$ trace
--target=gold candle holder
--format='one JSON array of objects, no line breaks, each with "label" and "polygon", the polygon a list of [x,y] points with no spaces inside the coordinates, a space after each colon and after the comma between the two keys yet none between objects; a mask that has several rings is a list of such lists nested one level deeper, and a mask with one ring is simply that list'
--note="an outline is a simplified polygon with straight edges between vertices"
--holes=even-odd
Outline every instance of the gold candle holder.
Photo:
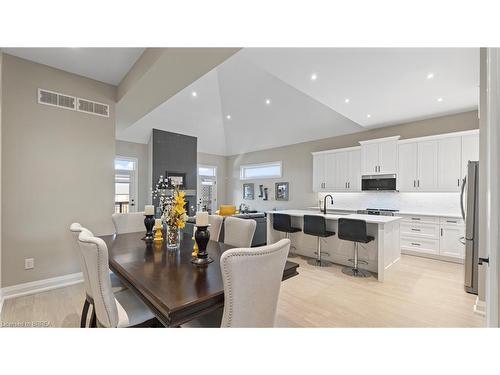
[{"label": "gold candle holder", "polygon": [[163,240],[162,227],[160,226],[156,226],[155,228],[155,232],[153,241],[156,243],[161,243]]},{"label": "gold candle holder", "polygon": [[197,242],[195,240],[195,234],[197,227],[195,226],[193,230],[193,234],[192,239],[194,242],[194,244],[192,254],[193,257],[197,257],[199,249],[198,248]]}]

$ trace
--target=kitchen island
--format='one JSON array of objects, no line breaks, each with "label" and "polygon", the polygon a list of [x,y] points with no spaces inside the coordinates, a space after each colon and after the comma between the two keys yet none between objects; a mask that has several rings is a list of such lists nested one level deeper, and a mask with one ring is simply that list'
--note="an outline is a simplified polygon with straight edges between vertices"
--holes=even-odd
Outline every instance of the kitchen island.
[{"label": "kitchen island", "polygon": [[[267,211],[267,244],[272,244],[285,237],[285,233],[273,230],[273,213],[289,214],[292,219],[292,226],[303,229],[303,215],[317,215],[325,217],[328,230],[336,232],[335,236],[321,239],[322,259],[338,264],[352,266],[349,260],[353,258],[354,242],[340,240],[337,235],[338,231],[338,218],[346,218],[363,220],[367,221],[367,233],[376,239],[366,244],[359,244],[359,259],[367,262],[367,264],[360,264],[360,267],[376,274],[378,281],[384,281],[385,271],[400,259],[399,228],[399,221],[402,217],[394,216],[386,216],[355,214],[323,214],[316,210],[281,210],[279,211]],[[308,257],[315,258],[316,246],[316,237],[300,232],[290,234],[292,245],[296,248],[289,251]]]}]

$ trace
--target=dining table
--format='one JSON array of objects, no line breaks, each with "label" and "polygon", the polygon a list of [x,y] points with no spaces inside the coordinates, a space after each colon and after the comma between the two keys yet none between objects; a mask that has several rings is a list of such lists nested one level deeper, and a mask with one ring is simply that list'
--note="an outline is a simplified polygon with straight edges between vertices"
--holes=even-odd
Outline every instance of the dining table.
[{"label": "dining table", "polygon": [[[207,251],[213,262],[203,266],[198,266],[191,263],[194,241],[191,236],[186,233],[181,235],[180,244],[177,249],[169,249],[166,245],[166,240],[159,242],[147,242],[143,240],[144,232],[137,232],[100,236],[108,246],[109,266],[119,279],[150,308],[161,324],[167,327],[177,327],[224,307],[224,289],[220,265],[220,257],[226,251],[235,247],[224,243],[210,240],[207,245]],[[282,280],[286,280],[298,274],[299,264],[287,260],[284,268]]]}]

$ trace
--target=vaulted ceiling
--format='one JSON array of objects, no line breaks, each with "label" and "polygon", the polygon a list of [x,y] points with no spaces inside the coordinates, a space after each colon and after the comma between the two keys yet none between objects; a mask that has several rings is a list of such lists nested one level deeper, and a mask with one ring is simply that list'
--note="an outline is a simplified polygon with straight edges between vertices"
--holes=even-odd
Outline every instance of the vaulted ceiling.
[{"label": "vaulted ceiling", "polygon": [[392,49],[360,48],[347,49],[343,48],[245,48],[156,108],[131,126],[117,132],[117,139],[146,143],[153,128],[197,136],[199,152],[230,155],[362,131],[366,129],[476,109],[478,103],[479,69],[479,50],[466,48]]}]

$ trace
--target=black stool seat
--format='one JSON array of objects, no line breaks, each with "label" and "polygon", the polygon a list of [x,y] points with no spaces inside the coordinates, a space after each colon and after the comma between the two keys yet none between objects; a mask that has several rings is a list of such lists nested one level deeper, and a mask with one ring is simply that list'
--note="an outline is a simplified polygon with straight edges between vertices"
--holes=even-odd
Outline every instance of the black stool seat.
[{"label": "black stool seat", "polygon": [[340,218],[338,222],[338,239],[354,242],[354,258],[350,261],[353,261],[353,267],[346,267],[342,269],[342,273],[356,277],[369,277],[370,273],[364,270],[358,268],[358,263],[367,263],[358,259],[358,244],[362,243],[366,244],[374,240],[374,237],[367,234],[367,225],[366,221],[356,219]]},{"label": "black stool seat", "polygon": [[[296,227],[292,227],[291,222],[291,216],[287,214],[273,213],[273,229],[277,231],[283,232],[286,234],[286,238],[290,239],[290,234],[292,233],[301,232],[301,229]],[[289,255],[291,258],[296,256],[295,252],[290,252]],[[292,244],[289,249],[297,249]]]},{"label": "black stool seat", "polygon": [[304,224],[303,233],[319,237],[327,237],[334,236],[336,233],[332,231],[328,231],[326,228],[326,221],[323,216],[315,215],[304,215]]},{"label": "black stool seat", "polygon": [[[304,215],[303,220],[303,233],[317,237],[317,252],[316,250],[317,258],[311,261],[313,265],[321,267],[329,266],[332,264],[327,261],[323,261],[322,258],[321,242],[320,238],[324,238],[334,236],[335,232],[326,230],[326,221],[325,217],[317,215]],[[328,255],[328,253],[324,253]]]},{"label": "black stool seat", "polygon": [[291,222],[291,216],[286,214],[282,214],[276,213],[274,214],[273,215],[273,228],[274,230],[283,232],[288,233],[292,233],[301,232],[301,229],[296,227],[292,227]]}]

